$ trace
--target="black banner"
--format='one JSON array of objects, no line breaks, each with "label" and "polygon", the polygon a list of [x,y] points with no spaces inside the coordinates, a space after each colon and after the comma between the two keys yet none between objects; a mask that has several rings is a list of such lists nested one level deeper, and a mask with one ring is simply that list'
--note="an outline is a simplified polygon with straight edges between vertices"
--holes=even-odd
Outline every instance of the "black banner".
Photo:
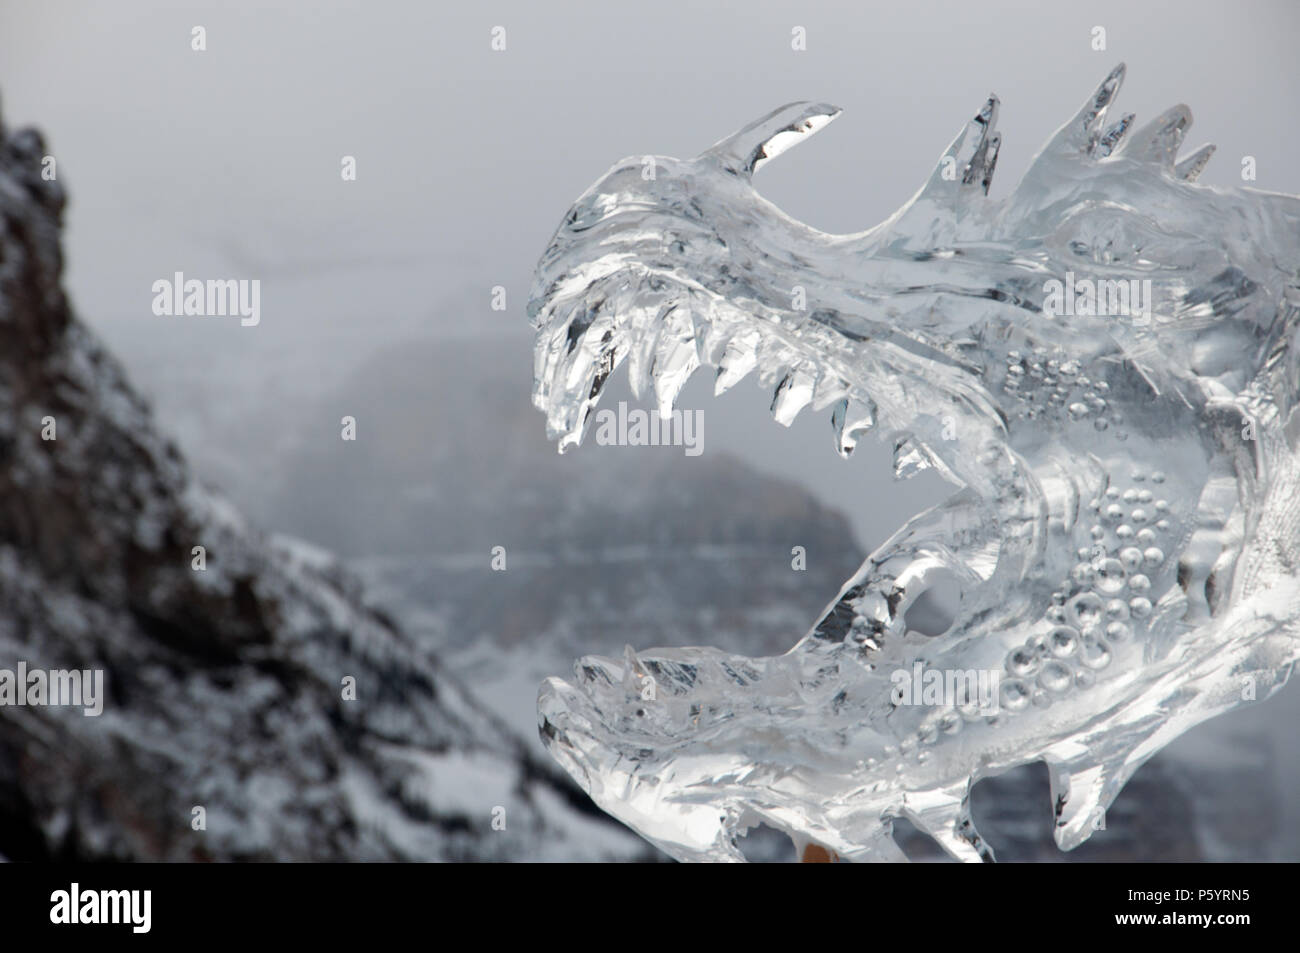
[{"label": "black banner", "polygon": [[918,946],[950,944],[955,930],[1050,928],[1080,939],[1136,933],[1179,941],[1196,932],[1231,944],[1259,930],[1286,929],[1291,869],[1275,865],[999,865],[973,870],[941,864],[843,872],[821,882],[813,872],[791,875],[665,865],[281,865],[10,865],[0,865],[0,908],[6,939],[71,937],[122,942],[240,940],[275,935],[331,942],[405,930],[435,942],[514,928],[531,932],[604,929],[615,934],[665,930],[661,916],[685,925],[714,917],[739,918],[744,933],[773,917],[830,932],[866,935],[878,927],[897,936],[915,930]]}]

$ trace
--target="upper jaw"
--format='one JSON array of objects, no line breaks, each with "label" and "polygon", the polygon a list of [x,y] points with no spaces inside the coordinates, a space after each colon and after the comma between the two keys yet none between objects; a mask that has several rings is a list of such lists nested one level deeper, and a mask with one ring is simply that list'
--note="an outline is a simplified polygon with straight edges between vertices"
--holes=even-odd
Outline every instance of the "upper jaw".
[{"label": "upper jaw", "polygon": [[[990,468],[979,461],[1005,442],[1005,421],[997,401],[985,388],[979,370],[949,348],[886,326],[882,319],[822,309],[810,312],[773,308],[763,302],[769,291],[741,300],[712,288],[673,268],[611,254],[555,276],[538,277],[546,291],[529,305],[537,328],[533,401],[547,416],[548,432],[563,452],[579,444],[610,375],[626,364],[634,395],[652,397],[661,414],[670,414],[686,381],[705,365],[715,370],[715,393],[720,394],[753,372],[768,392],[772,417],[787,427],[803,409],[831,410],[834,448],[846,457],[869,430],[895,439],[901,459],[918,453],[921,467],[935,466],[954,484],[981,487]],[[947,433],[964,435],[955,443]],[[899,473],[913,471],[900,462]]]}]

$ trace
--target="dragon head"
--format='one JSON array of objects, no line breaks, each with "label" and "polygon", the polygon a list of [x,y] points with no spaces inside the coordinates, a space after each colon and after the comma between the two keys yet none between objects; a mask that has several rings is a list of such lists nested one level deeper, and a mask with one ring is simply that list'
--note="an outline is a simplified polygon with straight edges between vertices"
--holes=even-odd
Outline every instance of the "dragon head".
[{"label": "dragon head", "polygon": [[[1284,499],[1296,474],[1291,419],[1299,377],[1291,344],[1300,311],[1300,203],[1293,197],[1196,185],[1213,147],[1177,159],[1191,113],[1177,105],[1140,130],[1112,108],[1125,72],[1119,66],[1046,145],[1014,192],[999,201],[987,197],[1001,142],[993,96],[961,130],[918,193],[887,221],[863,233],[831,236],[791,219],[753,190],[753,173],[839,114],[824,103],[786,105],[690,159],[628,158],[585,193],[566,216],[539,264],[529,308],[537,332],[534,397],[562,451],[579,443],[608,376],[625,362],[637,397],[651,391],[664,414],[700,365],[715,366],[719,394],[756,369],[778,422],[788,425],[804,407],[831,408],[835,446],[844,456],[872,428],[893,441],[896,476],[934,466],[960,489],[948,502],[915,517],[872,554],[804,637],[783,657],[749,659],[698,648],[579,660],[574,683],[548,679],[538,700],[544,742],[601,805],[678,858],[738,859],[734,833],[759,819],[850,858],[896,858],[890,819],[905,815],[963,860],[992,856],[969,822],[969,787],[977,779],[1038,758],[1051,765],[1059,844],[1074,847],[1144,759],[1192,725],[1239,703],[1231,687],[1248,676],[1270,691],[1282,684],[1298,651],[1287,579],[1300,555],[1300,530]],[[907,630],[905,611],[939,572],[958,578],[963,601],[951,628],[935,639]],[[949,695],[923,702],[899,698],[899,672],[936,672],[953,684],[972,674],[995,676],[997,711]]]}]

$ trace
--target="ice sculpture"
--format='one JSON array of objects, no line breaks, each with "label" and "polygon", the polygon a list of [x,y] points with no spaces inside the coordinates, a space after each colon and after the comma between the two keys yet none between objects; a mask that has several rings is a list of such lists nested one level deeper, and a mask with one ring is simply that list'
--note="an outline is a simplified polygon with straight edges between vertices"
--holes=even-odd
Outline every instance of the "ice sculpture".
[{"label": "ice sculpture", "polygon": [[[1057,844],[1067,850],[1084,841],[1127,780],[1146,759],[1196,723],[1279,690],[1299,653],[1295,564],[1300,552],[1296,333],[1300,294],[1300,199],[1194,184],[1213,149],[1176,157],[1192,117],[1180,104],[1137,131],[1114,108],[1122,65],[1050,140],[1017,188],[1002,201],[986,197],[1000,147],[994,96],[960,132],[923,188],[890,219],[863,234],[828,235],[791,219],[755,192],[750,177],[764,163],[838,115],[828,104],[785,105],[692,159],[625,159],[576,201],[540,261],[529,310],[537,331],[534,399],[563,450],[577,443],[609,374],[625,362],[637,397],[651,389],[663,414],[697,366],[716,366],[719,393],[756,369],[778,423],[788,424],[803,407],[831,408],[835,444],[845,457],[868,429],[893,441],[896,476],[934,466],[960,489],[945,503],[914,517],[868,558],[803,639],[781,657],[744,658],[702,647],[579,659],[573,680],[547,679],[539,696],[540,734],[550,751],[603,808],[679,860],[742,860],[735,834],[760,821],[848,860],[905,860],[892,838],[892,819],[905,816],[960,860],[993,859],[969,818],[969,791],[976,780],[1040,758],[1049,765]],[[951,628],[934,638],[906,629],[906,609],[941,572],[959,579],[963,596]],[[993,704],[972,689],[993,679]]]}]

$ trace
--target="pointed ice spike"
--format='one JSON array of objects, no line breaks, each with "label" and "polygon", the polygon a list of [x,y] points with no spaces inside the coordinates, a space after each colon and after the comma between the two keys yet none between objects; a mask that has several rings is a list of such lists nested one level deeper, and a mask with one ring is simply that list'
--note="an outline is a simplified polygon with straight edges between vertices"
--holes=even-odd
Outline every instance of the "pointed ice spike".
[{"label": "pointed ice spike", "polygon": [[759,334],[755,332],[737,334],[727,345],[718,367],[718,371],[715,384],[715,396],[722,394],[754,369],[757,362],[757,348],[759,341]]},{"label": "pointed ice spike", "polygon": [[1186,131],[1192,123],[1191,110],[1185,105],[1180,104],[1172,107],[1131,135],[1121,150],[1125,157],[1155,163],[1171,171]]},{"label": "pointed ice spike", "polygon": [[1217,148],[1212,144],[1205,144],[1196,150],[1184,160],[1178,162],[1175,167],[1175,173],[1176,177],[1188,182],[1196,181],[1205,168]]},{"label": "pointed ice spike", "polygon": [[[996,95],[990,95],[976,115],[966,123],[943,154],[928,180],[911,204],[922,198],[953,194],[958,184],[967,185],[983,180],[990,146],[990,134],[996,120],[999,103]],[[996,162],[996,148],[992,158]],[[989,167],[988,176],[993,173]]]},{"label": "pointed ice spike", "polygon": [[991,848],[976,831],[969,811],[969,783],[944,791],[932,792],[926,799],[934,801],[921,808],[912,807],[904,811],[915,825],[936,840],[944,850],[957,860],[968,863],[993,862],[995,858]]},{"label": "pointed ice spike", "polygon": [[801,365],[785,375],[776,389],[770,409],[776,421],[784,426],[790,426],[800,411],[811,401],[817,378],[816,371]]},{"label": "pointed ice spike", "polygon": [[673,335],[676,327],[673,323],[673,313],[677,307],[673,302],[660,307],[652,318],[649,310],[644,311],[636,323],[642,330],[633,332],[633,339],[628,350],[628,380],[634,396],[637,400],[642,400],[653,381],[652,375],[662,339]]},{"label": "pointed ice spike", "polygon": [[859,439],[875,425],[875,408],[869,401],[865,403],[851,398],[845,398],[836,405],[832,415],[832,426],[835,432],[836,450],[843,457],[848,458],[855,448]]},{"label": "pointed ice spike", "polygon": [[1054,837],[1061,850],[1070,850],[1087,840],[1094,832],[1104,826],[1104,813],[1124,786],[1128,776],[1120,767],[1111,767],[1106,764],[1085,763],[1079,759],[1062,762],[1045,759],[1048,764],[1054,817]]},{"label": "pointed ice spike", "polygon": [[991,94],[981,111],[973,119],[971,124],[974,135],[962,150],[963,156],[969,156],[965,162],[960,164],[963,186],[982,185],[989,160],[989,150],[993,148],[993,160],[996,161],[996,151],[1000,143],[1000,137],[993,133],[996,121],[999,104],[998,98]]},{"label": "pointed ice spike", "polygon": [[534,359],[535,386],[534,402],[537,407],[545,412],[548,408],[549,398],[560,365],[567,353],[567,343],[570,325],[586,311],[584,306],[579,305],[561,316],[551,315],[546,332],[546,346],[537,348]]},{"label": "pointed ice spike", "polygon": [[[606,353],[613,351],[614,335],[614,320],[608,316],[604,316],[590,324],[577,340],[570,345],[568,354],[557,371],[553,392],[562,392],[567,399],[589,388],[595,368],[604,362]],[[586,397],[589,393],[580,395]]]},{"label": "pointed ice spike", "polygon": [[933,466],[928,451],[910,434],[904,434],[895,440],[892,463],[893,475],[896,480],[908,479]]},{"label": "pointed ice spike", "polygon": [[665,332],[656,351],[651,373],[660,414],[666,416],[670,414],[681,390],[700,363],[693,332],[687,321],[687,331]]},{"label": "pointed ice spike", "polygon": [[565,448],[579,442],[590,404],[588,398],[597,370],[588,351],[580,348],[567,354],[554,368],[546,394],[543,408],[547,415],[548,430],[552,435],[563,439]]},{"label": "pointed ice spike", "polygon": [[841,111],[838,107],[823,103],[795,102],[781,107],[715,144],[703,154],[712,157],[734,174],[749,177],[767,162],[798,142],[805,136],[814,133],[838,116]]},{"label": "pointed ice spike", "polygon": [[1107,111],[1120,90],[1125,76],[1126,66],[1121,62],[1108,75],[1096,91],[1084,104],[1074,117],[1055,133],[1044,150],[1044,154],[1073,154],[1081,152],[1091,152],[1094,141],[1100,137]]},{"label": "pointed ice spike", "polygon": [[1118,121],[1107,128],[1103,134],[1097,139],[1092,148],[1092,155],[1096,158],[1105,158],[1114,152],[1132,124],[1136,114],[1128,113]]},{"label": "pointed ice spike", "polygon": [[583,399],[571,400],[553,397],[548,414],[548,428],[554,436],[561,438],[565,444],[561,452],[565,452],[569,447],[580,443],[589,412],[594,402]]},{"label": "pointed ice spike", "polygon": [[649,675],[638,658],[636,651],[630,644],[625,644],[624,655],[623,685],[639,694],[641,686],[641,680]]},{"label": "pointed ice spike", "polygon": [[594,327],[585,335],[582,346],[574,350],[556,370],[554,381],[548,391],[545,409],[548,416],[548,424],[555,435],[565,438],[565,448],[580,441],[589,413],[597,402],[603,385],[620,361],[621,355],[615,346],[611,320],[603,319],[604,327]]},{"label": "pointed ice spike", "polygon": [[724,321],[714,319],[710,316],[705,316],[694,312],[697,346],[702,364],[715,366],[719,363],[726,344],[734,332],[734,328]]}]

